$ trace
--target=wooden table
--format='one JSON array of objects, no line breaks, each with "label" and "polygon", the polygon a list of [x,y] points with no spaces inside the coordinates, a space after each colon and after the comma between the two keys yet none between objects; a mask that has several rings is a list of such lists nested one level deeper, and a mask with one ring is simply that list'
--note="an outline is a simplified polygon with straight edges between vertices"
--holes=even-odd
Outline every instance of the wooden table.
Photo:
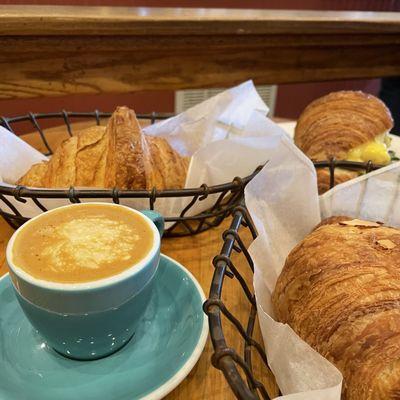
[{"label": "wooden table", "polygon": [[[230,217],[220,226],[198,235],[181,238],[170,238],[162,240],[162,252],[174,258],[188,268],[199,282],[207,297],[209,290],[210,284],[214,269],[211,263],[214,256],[219,253],[222,245],[222,232],[228,228],[231,221]],[[235,398],[230,389],[222,373],[213,367],[210,360],[213,350],[210,339],[208,339],[205,349],[199,361],[188,377],[166,398],[172,400],[222,400]],[[224,285],[224,300],[232,313],[245,325],[249,310],[249,304],[236,280],[227,279]],[[6,245],[13,231],[0,216],[0,275],[8,272],[4,263]],[[254,370],[257,375],[269,388],[272,395],[277,396],[277,390],[273,379],[263,367],[260,359],[254,353]],[[228,345],[243,352],[243,344],[239,335],[232,327],[229,322],[225,320],[224,329]],[[52,148],[61,140],[67,136],[66,129],[57,127],[44,130]],[[251,274],[245,263],[241,263],[242,259],[239,255],[235,261],[237,269],[244,271],[244,275],[251,286]],[[37,134],[22,135],[26,141],[40,150],[40,141]],[[94,122],[72,124],[74,132]],[[251,235],[246,229],[243,238],[248,245],[251,241]],[[262,342],[258,324],[255,331],[256,339]]]},{"label": "wooden table", "polygon": [[256,84],[271,84],[371,77],[396,76],[400,75],[400,13],[355,12],[212,9],[97,7],[35,6],[4,6],[0,7],[0,98],[22,98],[42,96],[59,96],[72,93],[128,92],[137,90],[224,87],[252,78]]}]

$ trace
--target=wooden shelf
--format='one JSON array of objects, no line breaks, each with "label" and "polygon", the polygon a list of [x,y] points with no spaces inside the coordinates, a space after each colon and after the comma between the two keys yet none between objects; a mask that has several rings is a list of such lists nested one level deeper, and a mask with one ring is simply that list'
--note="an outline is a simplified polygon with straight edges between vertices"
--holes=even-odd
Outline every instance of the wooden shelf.
[{"label": "wooden shelf", "polygon": [[381,33],[400,33],[400,16],[393,12],[322,11],[226,9],[118,7],[43,6],[9,6],[1,5],[0,12],[2,22],[0,26],[0,35],[15,35],[19,36],[30,35],[100,35],[104,36],[115,35],[209,35],[215,34],[238,35],[271,34],[317,34],[376,33],[378,28]]},{"label": "wooden shelf", "polygon": [[139,90],[196,88],[229,86],[252,78],[258,84],[305,82],[340,79],[380,77],[400,74],[400,13],[252,10],[140,8],[110,7],[4,6],[0,6],[0,67],[3,75],[0,84],[0,98],[22,98],[41,96],[57,96],[74,93],[127,92]]}]

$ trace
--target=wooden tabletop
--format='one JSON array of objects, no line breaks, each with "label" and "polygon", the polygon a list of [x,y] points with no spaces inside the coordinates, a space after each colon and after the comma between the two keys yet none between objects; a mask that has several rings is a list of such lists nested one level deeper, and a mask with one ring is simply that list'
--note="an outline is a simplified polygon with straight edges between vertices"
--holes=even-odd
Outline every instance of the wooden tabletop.
[{"label": "wooden tabletop", "polygon": [[[163,238],[162,243],[162,252],[172,257],[189,269],[199,282],[207,297],[214,269],[211,263],[214,256],[218,254],[222,246],[222,232],[229,227],[231,220],[230,216],[221,226],[194,236],[190,236],[182,238]],[[209,337],[205,349],[199,361],[187,378],[166,398],[170,400],[226,400],[235,398],[222,373],[211,365],[211,356],[214,351]],[[223,292],[223,300],[231,312],[245,325],[250,308],[237,280],[226,279]],[[254,352],[253,359],[253,366],[255,374],[269,389],[271,395],[277,396],[277,389],[272,378],[263,366],[258,356]],[[0,276],[7,272],[7,268],[4,262],[6,245],[13,231],[0,216]],[[243,342],[237,332],[228,321],[223,321],[224,332],[228,345],[238,350],[239,354],[243,354]],[[67,135],[65,128],[56,128],[45,130],[49,142],[53,146]],[[235,259],[235,266],[242,272],[251,288],[252,276],[243,256],[237,255]],[[38,135],[34,134],[21,136],[40,150]],[[248,245],[251,241],[251,236],[249,231],[244,228],[242,238]],[[85,123],[73,124],[74,133],[89,124]],[[255,338],[262,343],[258,323],[255,330]]]},{"label": "wooden tabletop", "polygon": [[270,84],[370,77],[395,76],[400,75],[400,13],[354,12],[211,9],[41,6],[0,6],[0,66],[1,72],[0,99],[45,96],[58,96],[74,93],[128,92],[138,90],[192,88],[226,87],[251,78],[258,84]]}]

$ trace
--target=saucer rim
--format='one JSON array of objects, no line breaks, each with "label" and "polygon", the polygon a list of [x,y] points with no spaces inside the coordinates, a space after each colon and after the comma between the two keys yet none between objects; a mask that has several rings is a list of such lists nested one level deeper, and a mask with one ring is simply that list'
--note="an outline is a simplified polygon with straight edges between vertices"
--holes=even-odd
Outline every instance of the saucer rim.
[{"label": "saucer rim", "polygon": [[[208,320],[202,311],[203,322],[200,334],[197,342],[190,356],[177,372],[161,385],[146,395],[139,398],[141,400],[160,400],[170,393],[186,378],[198,361],[201,355],[202,354],[208,338]],[[171,257],[160,252],[160,257],[168,260],[177,266],[189,277],[198,293],[200,295],[201,305],[205,302],[206,298],[202,287],[192,273],[180,263]],[[8,276],[9,276],[9,271],[0,278],[0,282]]]},{"label": "saucer rim", "polygon": [[[152,392],[140,398],[140,400],[160,400],[175,389],[188,375],[196,364],[202,354],[208,338],[208,320],[202,310],[203,322],[202,329],[197,343],[188,359],[178,371],[167,381]],[[186,275],[190,278],[201,298],[201,305],[203,305],[206,300],[204,292],[198,281],[190,271],[180,263],[171,257],[161,253],[161,257],[163,257],[175,264],[184,271]]]}]

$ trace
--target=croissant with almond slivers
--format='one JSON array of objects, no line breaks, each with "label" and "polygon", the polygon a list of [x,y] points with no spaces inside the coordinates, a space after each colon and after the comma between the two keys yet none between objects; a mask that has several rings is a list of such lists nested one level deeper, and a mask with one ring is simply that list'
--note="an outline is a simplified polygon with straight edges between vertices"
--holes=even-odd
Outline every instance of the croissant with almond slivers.
[{"label": "croissant with almond slivers", "polygon": [[342,373],[344,377],[342,399],[349,400],[379,400],[400,399],[400,230],[369,221],[353,220],[347,217],[334,217],[323,222],[290,252],[276,285],[272,299],[277,319],[281,322],[289,324],[298,335],[317,351],[335,365]]},{"label": "croissant with almond slivers", "polygon": [[[390,140],[388,134],[393,125],[393,121],[390,111],[383,102],[374,96],[360,91],[339,91],[331,93],[316,100],[309,104],[299,117],[295,130],[294,142],[310,159],[318,161],[332,159],[365,162],[370,160],[376,164],[386,165],[391,161],[387,148]],[[326,192],[329,188],[330,173],[328,169],[317,169],[319,193]],[[335,172],[335,184],[341,183],[358,176],[358,172],[337,168]]]},{"label": "croissant with almond slivers", "polygon": [[18,185],[51,188],[63,188],[73,186],[105,188],[136,189],[150,189],[154,187],[159,189],[178,188],[184,187],[188,165],[188,157],[183,157],[174,150],[164,138],[147,136],[142,131],[134,111],[126,107],[118,107],[111,117],[106,127],[96,126],[83,130],[78,134],[64,141],[57,149],[49,161],[33,165],[29,171],[18,181]]}]

